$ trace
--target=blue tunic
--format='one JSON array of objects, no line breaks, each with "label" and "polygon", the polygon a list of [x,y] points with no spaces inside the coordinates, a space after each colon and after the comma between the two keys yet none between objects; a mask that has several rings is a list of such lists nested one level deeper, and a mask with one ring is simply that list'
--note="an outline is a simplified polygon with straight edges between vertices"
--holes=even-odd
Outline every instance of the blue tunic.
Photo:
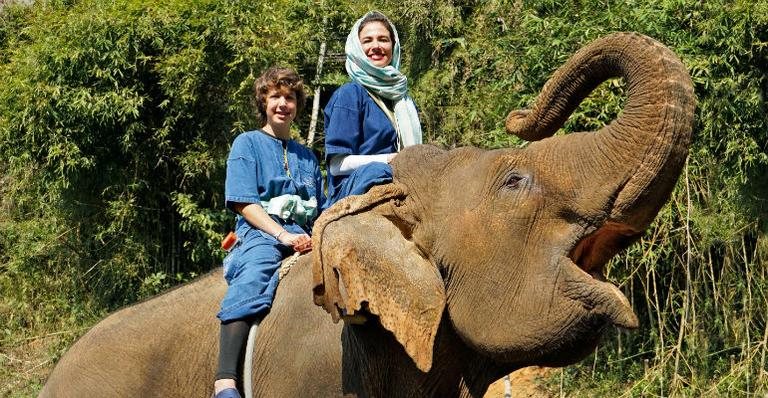
[{"label": "blue tunic", "polygon": [[[397,132],[388,118],[361,85],[352,82],[343,85],[335,91],[324,110],[326,160],[337,154],[370,155],[395,153],[399,150]],[[328,196],[328,206],[346,195],[363,193],[372,185],[391,181],[391,168],[383,163],[376,164],[372,163],[357,170],[349,176],[334,176],[329,173]]]},{"label": "blue tunic", "polygon": [[[280,140],[260,131],[251,131],[240,134],[234,141],[227,162],[225,189],[225,205],[232,210],[234,203],[259,203],[286,194],[298,195],[305,200],[315,197],[320,206],[323,202],[323,180],[316,157],[309,149],[291,140]],[[292,253],[291,248],[282,244],[272,236],[251,225],[238,214],[236,224],[237,243],[224,260],[224,275],[229,286],[217,316],[223,322],[254,316],[262,317],[271,307],[278,281],[278,271],[281,260]],[[297,224],[291,220],[284,220],[273,216],[289,233],[306,233],[310,227]],[[286,158],[289,173],[285,170]]]}]

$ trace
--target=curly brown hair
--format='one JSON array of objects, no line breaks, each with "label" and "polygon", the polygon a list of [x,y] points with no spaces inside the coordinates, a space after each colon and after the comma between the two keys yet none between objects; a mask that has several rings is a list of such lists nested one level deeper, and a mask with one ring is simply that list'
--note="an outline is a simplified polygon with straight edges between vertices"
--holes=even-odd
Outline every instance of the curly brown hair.
[{"label": "curly brown hair", "polygon": [[299,115],[305,106],[306,96],[303,81],[295,71],[289,68],[277,67],[271,67],[255,80],[253,89],[256,108],[261,123],[266,123],[266,101],[268,93],[272,90],[290,90],[295,94],[297,102],[296,114]]}]

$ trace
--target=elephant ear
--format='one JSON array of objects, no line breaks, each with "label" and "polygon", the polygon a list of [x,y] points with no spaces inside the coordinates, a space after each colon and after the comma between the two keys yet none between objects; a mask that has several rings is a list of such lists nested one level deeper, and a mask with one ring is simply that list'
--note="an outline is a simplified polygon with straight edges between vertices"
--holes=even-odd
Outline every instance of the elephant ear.
[{"label": "elephant ear", "polygon": [[412,226],[399,215],[406,192],[403,186],[397,183],[373,187],[367,194],[345,198],[326,211],[316,222],[313,235],[313,290],[315,303],[329,312],[335,322],[342,318],[365,316],[366,313],[377,315],[382,326],[393,334],[420,370],[427,372],[431,368],[434,341],[445,304],[445,289],[436,267],[424,257],[415,244],[409,239]]}]

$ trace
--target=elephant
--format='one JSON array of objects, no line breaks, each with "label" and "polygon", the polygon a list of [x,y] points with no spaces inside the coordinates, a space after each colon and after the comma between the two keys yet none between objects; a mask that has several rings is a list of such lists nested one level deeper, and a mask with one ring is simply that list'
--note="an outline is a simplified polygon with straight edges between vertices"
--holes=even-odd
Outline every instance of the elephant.
[{"label": "elephant", "polygon": [[[604,332],[611,327],[637,329],[639,322],[626,296],[603,276],[603,267],[614,256],[638,240],[668,200],[685,163],[692,133],[695,104],[692,81],[680,59],[659,41],[636,33],[615,33],[596,40],[579,50],[550,77],[530,109],[511,111],[504,122],[507,131],[531,142],[526,147],[489,150],[467,147],[448,150],[425,144],[406,148],[393,159],[394,180],[363,195],[347,197],[323,213],[313,228],[314,253],[302,256],[280,284],[270,313],[258,327],[252,376],[254,397],[325,396],[380,397],[481,397],[492,382],[517,369],[532,365],[556,367],[577,363],[593,351]],[[124,396],[209,396],[217,353],[218,327],[214,317],[225,288],[219,269],[190,284],[115,313],[96,325],[62,357],[39,395],[43,397]],[[597,131],[555,135],[575,108],[601,81],[618,76],[626,81],[627,98],[620,116]]]}]

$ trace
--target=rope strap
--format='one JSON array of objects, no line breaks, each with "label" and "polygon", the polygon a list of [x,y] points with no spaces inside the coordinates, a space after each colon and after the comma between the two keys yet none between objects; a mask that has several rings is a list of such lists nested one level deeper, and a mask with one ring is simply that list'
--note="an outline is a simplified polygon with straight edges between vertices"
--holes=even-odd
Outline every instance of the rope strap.
[{"label": "rope strap", "polygon": [[278,276],[280,281],[286,276],[292,267],[292,266],[296,264],[300,255],[300,252],[296,252],[290,257],[282,262],[279,272]]}]

